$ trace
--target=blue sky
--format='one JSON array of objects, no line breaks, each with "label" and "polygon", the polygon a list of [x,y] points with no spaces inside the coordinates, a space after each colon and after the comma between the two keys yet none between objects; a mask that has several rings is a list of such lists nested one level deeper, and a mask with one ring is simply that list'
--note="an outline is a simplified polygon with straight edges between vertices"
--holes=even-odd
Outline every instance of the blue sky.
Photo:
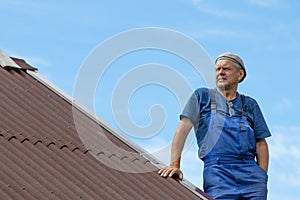
[{"label": "blue sky", "polygon": [[[268,139],[270,151],[269,186],[269,199],[299,199],[300,177],[300,138],[299,134],[300,130],[299,116],[300,110],[300,100],[298,90],[300,55],[300,17],[299,13],[300,3],[296,0],[234,0],[227,1],[219,0],[188,0],[118,1],[114,0],[104,1],[76,1],[64,0],[56,2],[47,0],[42,1],[32,0],[12,0],[6,1],[0,0],[1,20],[0,48],[10,56],[23,58],[30,64],[38,68],[40,73],[68,94],[72,96],[77,75],[86,59],[95,48],[111,37],[130,30],[148,27],[156,27],[176,31],[183,34],[197,42],[213,60],[218,55],[226,51],[236,52],[244,59],[248,75],[244,82],[239,86],[239,92],[254,97],[259,103],[273,136]],[[175,70],[187,80],[193,89],[207,85],[196,75],[190,65],[177,56],[167,52],[146,49],[142,51],[132,52],[116,59],[102,77],[96,88],[94,111],[102,118],[121,132],[122,128],[116,123],[111,110],[111,105],[114,89],[119,80],[131,70],[147,63],[163,64]],[[131,138],[152,153],[169,144],[178,122],[178,118],[181,108],[175,94],[166,87],[156,83],[145,85],[138,90],[132,91],[132,95],[128,101],[128,108],[132,121],[141,127],[147,126],[152,121],[148,114],[150,106],[159,104],[163,105],[165,120],[163,128],[152,138]],[[202,163],[197,159],[195,141],[191,139],[188,150],[184,152],[182,165],[185,178],[202,189]],[[169,155],[162,155],[157,156],[166,163]],[[139,78],[146,78],[146,74]]]}]

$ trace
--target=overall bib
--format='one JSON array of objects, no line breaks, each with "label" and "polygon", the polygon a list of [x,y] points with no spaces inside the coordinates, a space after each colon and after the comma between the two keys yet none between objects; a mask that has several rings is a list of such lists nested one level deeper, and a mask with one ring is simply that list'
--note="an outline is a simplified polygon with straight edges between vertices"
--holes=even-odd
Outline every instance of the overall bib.
[{"label": "overall bib", "polygon": [[259,200],[265,200],[267,197],[267,185],[268,175],[263,169],[258,166],[255,160],[256,150],[256,141],[253,129],[251,127],[246,117],[246,110],[244,107],[244,96],[241,94],[242,102],[242,115],[229,115],[223,111],[218,110],[215,98],[215,91],[211,90],[210,92],[211,98],[211,116],[210,125],[203,145],[200,150],[203,156],[204,166],[203,176],[204,182],[204,191],[215,199],[232,200],[244,199]]}]

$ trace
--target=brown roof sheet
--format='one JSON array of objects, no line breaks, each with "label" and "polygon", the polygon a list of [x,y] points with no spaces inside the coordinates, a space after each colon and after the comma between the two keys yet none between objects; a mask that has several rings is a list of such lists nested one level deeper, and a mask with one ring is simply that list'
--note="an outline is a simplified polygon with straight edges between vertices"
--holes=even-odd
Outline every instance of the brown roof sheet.
[{"label": "brown roof sheet", "polygon": [[[143,155],[119,137],[98,120],[90,116],[78,108],[74,108],[70,102],[43,83],[28,73],[26,70],[37,70],[21,59],[13,58],[14,62],[21,68],[0,67],[0,161],[0,199],[65,199],[165,199],[205,199],[205,194],[197,188],[192,190],[172,179],[161,178],[157,173],[158,168],[154,165],[154,161]],[[74,112],[79,119],[78,124],[85,132],[88,140],[93,144],[92,148],[86,149],[78,135],[73,116]],[[104,135],[112,143],[103,140]],[[128,173],[136,170],[142,173]]]}]

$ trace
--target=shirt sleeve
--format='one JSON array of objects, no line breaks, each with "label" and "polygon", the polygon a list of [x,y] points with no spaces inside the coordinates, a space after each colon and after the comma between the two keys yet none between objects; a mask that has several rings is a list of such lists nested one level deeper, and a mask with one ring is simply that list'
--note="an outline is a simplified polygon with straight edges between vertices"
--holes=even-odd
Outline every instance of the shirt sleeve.
[{"label": "shirt sleeve", "polygon": [[252,109],[250,110],[252,111],[251,114],[253,116],[251,116],[253,123],[253,127],[256,139],[257,140],[263,139],[271,136],[271,134],[264,117],[262,112],[258,104],[254,99],[250,98],[251,104]]},{"label": "shirt sleeve", "polygon": [[271,134],[264,118],[259,106],[257,104],[254,108],[254,119],[253,117],[254,125],[254,129],[255,135],[257,140],[269,137],[271,136]]},{"label": "shirt sleeve", "polygon": [[196,96],[195,92],[194,92],[191,97],[190,97],[183,110],[180,116],[180,120],[181,119],[184,117],[189,118],[195,127],[199,120],[200,110],[200,105],[199,105],[197,96]]}]

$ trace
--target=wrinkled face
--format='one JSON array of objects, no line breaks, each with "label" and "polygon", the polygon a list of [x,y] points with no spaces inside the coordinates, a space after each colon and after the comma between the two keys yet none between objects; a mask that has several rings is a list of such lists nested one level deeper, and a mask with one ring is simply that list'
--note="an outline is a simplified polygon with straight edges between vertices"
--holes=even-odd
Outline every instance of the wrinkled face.
[{"label": "wrinkled face", "polygon": [[216,63],[215,68],[215,72],[216,84],[219,89],[224,90],[230,89],[235,87],[236,88],[239,82],[243,77],[244,75],[244,71],[236,66],[235,67],[235,63],[230,60],[218,60]]}]

